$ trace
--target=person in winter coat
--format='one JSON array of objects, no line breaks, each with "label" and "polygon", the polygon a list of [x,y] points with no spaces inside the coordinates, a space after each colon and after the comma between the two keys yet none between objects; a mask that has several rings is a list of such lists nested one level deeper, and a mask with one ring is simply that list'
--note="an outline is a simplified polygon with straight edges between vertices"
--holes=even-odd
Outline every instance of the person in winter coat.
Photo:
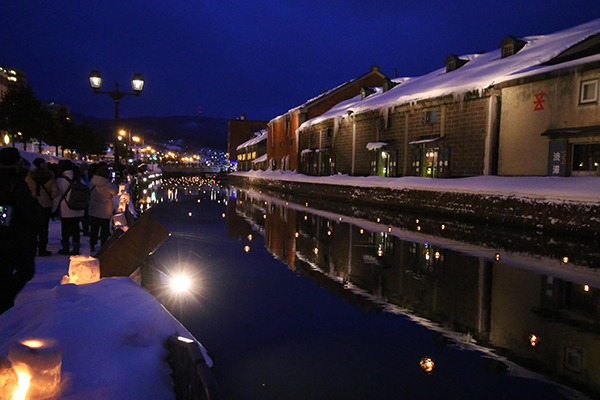
[{"label": "person in winter coat", "polygon": [[6,147],[0,150],[0,205],[2,209],[0,216],[0,314],[12,307],[17,295],[29,280],[33,278],[35,271],[36,230],[39,213],[39,205],[32,195],[21,173],[21,159],[19,151],[15,148]]},{"label": "person in winter coat", "polygon": [[[74,210],[68,207],[68,203],[71,193],[70,189],[71,185],[70,181],[74,182],[78,181],[85,184],[81,178],[78,167],[73,164],[70,160],[60,160],[59,167],[61,171],[61,176],[57,179],[57,183],[59,191],[59,199],[58,210],[61,217],[61,240],[62,248],[57,253],[67,255],[78,255],[80,250],[80,236],[79,225],[84,214],[84,210]],[[70,239],[72,238],[73,249],[70,252]]]},{"label": "person in winter coat", "polygon": [[49,222],[53,201],[59,194],[58,188],[54,174],[47,168],[47,164],[43,158],[36,158],[33,162],[34,170],[29,172],[25,180],[32,194],[37,200],[41,207],[41,215],[37,229],[37,247],[38,256],[50,256],[52,253],[46,249],[48,241],[48,236]]},{"label": "person in winter coat", "polygon": [[91,178],[90,185],[90,202],[88,210],[90,218],[90,247],[91,251],[95,251],[95,246],[97,242],[100,230],[100,240],[102,245],[106,242],[110,235],[109,231],[110,227],[110,223],[113,213],[114,204],[113,197],[118,194],[118,186],[109,181],[109,171],[106,166],[102,166],[97,171],[95,175]]}]

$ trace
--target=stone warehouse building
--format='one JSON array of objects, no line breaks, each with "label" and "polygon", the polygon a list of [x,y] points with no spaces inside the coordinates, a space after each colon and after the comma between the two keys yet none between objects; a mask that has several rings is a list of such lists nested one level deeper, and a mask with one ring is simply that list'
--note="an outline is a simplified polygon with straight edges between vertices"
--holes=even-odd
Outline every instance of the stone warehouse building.
[{"label": "stone warehouse building", "polygon": [[262,170],[266,170],[267,150],[267,130],[266,129],[255,133],[255,137],[243,143],[236,148],[238,165],[237,170],[239,171]]},{"label": "stone warehouse building", "polygon": [[273,169],[292,170],[297,170],[298,140],[296,133],[298,127],[308,120],[319,116],[335,105],[351,98],[359,93],[363,87],[381,86],[387,77],[381,73],[378,66],[372,66],[369,72],[355,79],[351,80],[312,99],[299,106],[294,108],[270,121],[268,125],[268,153],[269,167]]},{"label": "stone warehouse building", "polygon": [[499,49],[490,52],[459,56],[451,55],[444,60],[445,67],[423,76],[386,81],[381,88],[363,89],[361,94],[340,103],[321,115],[305,122],[298,129],[299,171],[312,175],[327,175],[340,172],[355,175],[449,177],[501,174],[508,175],[544,175],[558,169],[551,164],[557,153],[565,175],[584,169],[589,172],[599,162],[600,114],[598,110],[598,65],[600,49],[600,19],[579,26],[548,35],[519,38],[508,36],[500,44]]}]

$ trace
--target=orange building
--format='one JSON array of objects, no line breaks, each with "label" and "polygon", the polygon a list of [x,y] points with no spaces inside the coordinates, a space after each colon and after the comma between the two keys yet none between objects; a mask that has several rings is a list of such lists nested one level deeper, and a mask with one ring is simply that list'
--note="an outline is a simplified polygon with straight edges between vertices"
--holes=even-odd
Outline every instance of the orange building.
[{"label": "orange building", "polygon": [[373,87],[382,86],[387,77],[381,72],[379,66],[372,66],[369,72],[355,79],[349,81],[316,97],[309,100],[303,104],[272,120],[268,124],[268,145],[267,152],[269,165],[272,169],[297,170],[298,166],[298,140],[296,132],[299,126],[307,120],[321,115],[337,104],[358,95],[363,87]]}]

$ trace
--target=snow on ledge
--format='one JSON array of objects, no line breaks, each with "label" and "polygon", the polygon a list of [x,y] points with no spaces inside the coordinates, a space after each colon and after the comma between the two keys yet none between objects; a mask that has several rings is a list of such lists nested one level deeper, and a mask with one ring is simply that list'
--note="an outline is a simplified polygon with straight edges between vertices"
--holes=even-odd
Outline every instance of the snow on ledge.
[{"label": "snow on ledge", "polygon": [[554,202],[559,201],[568,201],[588,203],[600,203],[600,177],[596,176],[576,177],[516,177],[484,176],[450,179],[437,179],[418,177],[389,178],[373,176],[364,177],[343,175],[321,176],[309,176],[295,172],[278,170],[272,171],[262,171],[237,172],[232,175],[250,178],[265,179],[310,183],[359,187],[377,187],[401,190],[408,189],[462,193],[482,195],[511,196]]},{"label": "snow on ledge", "polygon": [[366,148],[369,150],[374,150],[388,145],[388,143],[384,142],[369,142],[368,144],[367,142]]}]

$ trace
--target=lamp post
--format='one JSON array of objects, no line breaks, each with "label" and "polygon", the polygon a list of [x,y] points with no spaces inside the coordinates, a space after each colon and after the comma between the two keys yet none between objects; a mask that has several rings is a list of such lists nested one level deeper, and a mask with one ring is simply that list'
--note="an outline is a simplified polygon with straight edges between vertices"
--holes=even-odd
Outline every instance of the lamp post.
[{"label": "lamp post", "polygon": [[[131,83],[134,93],[126,93],[120,92],[118,83],[115,83],[115,90],[110,92],[106,91],[100,91],[99,89],[102,83],[102,79],[100,74],[97,70],[93,70],[89,76],[90,85],[95,94],[108,94],[115,102],[115,131],[118,132],[119,124],[119,103],[122,98],[126,96],[140,96],[141,91],[143,90],[144,82],[142,75],[138,73],[134,74]],[[115,136],[114,147],[115,165],[119,164],[118,140]]]}]

